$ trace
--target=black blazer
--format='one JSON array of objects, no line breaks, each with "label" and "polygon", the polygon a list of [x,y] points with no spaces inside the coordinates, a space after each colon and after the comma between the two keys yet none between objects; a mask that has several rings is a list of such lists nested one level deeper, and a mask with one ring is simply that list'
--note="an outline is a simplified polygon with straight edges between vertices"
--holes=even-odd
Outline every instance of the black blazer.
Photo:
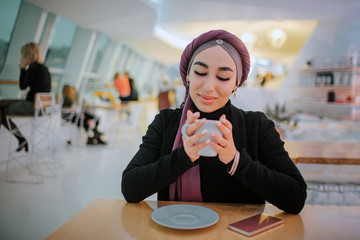
[{"label": "black blazer", "polygon": [[21,69],[19,84],[20,84],[20,89],[24,90],[28,87],[30,87],[30,89],[26,97],[27,102],[28,101],[32,101],[33,102],[35,97],[35,93],[42,92],[50,92],[51,90],[51,76],[47,68],[47,67],[42,64],[38,63],[31,63],[28,68],[27,70],[23,69]]}]

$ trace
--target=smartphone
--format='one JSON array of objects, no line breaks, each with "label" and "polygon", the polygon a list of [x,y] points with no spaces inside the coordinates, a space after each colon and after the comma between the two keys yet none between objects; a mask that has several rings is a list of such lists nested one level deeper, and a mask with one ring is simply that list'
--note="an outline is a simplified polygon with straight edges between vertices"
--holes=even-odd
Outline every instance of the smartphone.
[{"label": "smartphone", "polygon": [[229,225],[228,224],[228,228],[232,230],[240,233],[249,237],[260,233],[283,223],[283,220],[275,217],[273,217],[267,214],[262,213],[253,216],[233,223]]}]

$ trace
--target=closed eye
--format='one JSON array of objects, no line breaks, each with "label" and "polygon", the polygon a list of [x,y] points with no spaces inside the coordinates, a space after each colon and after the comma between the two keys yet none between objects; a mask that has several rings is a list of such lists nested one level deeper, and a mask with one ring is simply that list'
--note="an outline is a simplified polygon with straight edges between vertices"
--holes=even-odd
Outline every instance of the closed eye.
[{"label": "closed eye", "polygon": [[194,72],[196,72],[194,73],[200,76],[205,76],[208,74],[206,72],[202,73],[195,70]]},{"label": "closed eye", "polygon": [[231,78],[222,78],[218,76],[217,78],[222,81],[226,81],[230,79]]},{"label": "closed eye", "polygon": [[[201,73],[203,72],[199,72],[195,70],[194,72],[196,72],[194,73],[200,76],[206,76],[207,74],[207,72]],[[216,77],[221,81],[227,81],[231,78],[223,78],[219,76]]]}]

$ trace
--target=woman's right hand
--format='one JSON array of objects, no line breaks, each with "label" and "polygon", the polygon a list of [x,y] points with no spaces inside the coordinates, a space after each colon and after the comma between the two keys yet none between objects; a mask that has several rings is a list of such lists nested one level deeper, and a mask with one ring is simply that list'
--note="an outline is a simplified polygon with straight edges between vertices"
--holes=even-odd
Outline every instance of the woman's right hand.
[{"label": "woman's right hand", "polygon": [[26,58],[21,58],[20,62],[19,67],[25,69],[28,64],[28,62]]},{"label": "woman's right hand", "polygon": [[206,120],[207,119],[203,119],[199,120],[200,114],[199,112],[193,113],[189,110],[187,112],[187,119],[185,123],[185,124],[189,124],[186,128],[185,130],[188,137],[182,136],[183,143],[184,149],[186,153],[189,157],[192,162],[194,162],[200,157],[197,153],[198,151],[208,145],[209,145],[210,141],[211,140],[200,142],[202,143],[196,144],[195,144],[199,139],[206,135],[207,131],[208,130],[204,130],[195,134],[196,130],[200,128],[201,126],[205,124]]}]

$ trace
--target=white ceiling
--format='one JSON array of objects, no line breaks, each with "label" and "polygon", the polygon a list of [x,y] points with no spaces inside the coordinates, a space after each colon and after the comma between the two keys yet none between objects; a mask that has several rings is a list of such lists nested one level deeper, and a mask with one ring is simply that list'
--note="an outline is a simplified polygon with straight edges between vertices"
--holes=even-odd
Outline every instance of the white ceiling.
[{"label": "white ceiling", "polygon": [[[252,56],[271,59],[291,64],[316,25],[317,21],[325,21],[330,18],[339,18],[350,15],[359,15],[360,5],[360,0],[307,0],[297,1],[279,0],[258,0],[252,1],[244,0],[126,0],[27,0],[27,1],[68,19],[83,27],[96,30],[105,33],[114,40],[128,44],[145,56],[158,60],[165,64],[178,63],[182,49],[173,46],[153,33],[155,28],[161,29],[173,37],[180,38],[187,42],[207,30],[220,28],[228,30],[239,36],[244,32],[251,31],[257,36],[257,43],[251,51]],[[281,49],[273,49],[268,42],[267,35],[271,29],[282,27],[287,33],[287,40]]]}]

